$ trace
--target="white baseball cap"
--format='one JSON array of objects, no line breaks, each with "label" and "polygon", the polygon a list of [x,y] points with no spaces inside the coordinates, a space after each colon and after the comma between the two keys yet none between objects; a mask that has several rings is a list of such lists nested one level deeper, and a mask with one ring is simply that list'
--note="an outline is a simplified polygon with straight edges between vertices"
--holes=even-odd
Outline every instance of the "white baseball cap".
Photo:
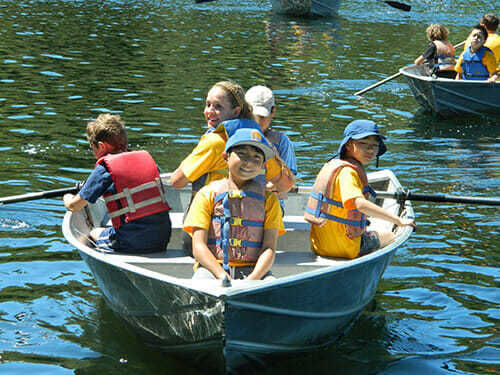
[{"label": "white baseball cap", "polygon": [[271,114],[272,109],[275,104],[273,92],[268,88],[261,85],[250,87],[250,89],[246,92],[245,98],[248,103],[252,105],[253,113],[258,116],[267,117]]}]

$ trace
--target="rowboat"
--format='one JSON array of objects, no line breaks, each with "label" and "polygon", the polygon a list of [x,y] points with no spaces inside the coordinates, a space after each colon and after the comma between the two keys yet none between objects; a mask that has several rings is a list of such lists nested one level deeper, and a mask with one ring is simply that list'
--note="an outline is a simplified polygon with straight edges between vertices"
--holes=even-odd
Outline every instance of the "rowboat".
[{"label": "rowboat", "polygon": [[441,78],[435,78],[429,75],[428,68],[424,65],[411,65],[400,69],[400,73],[406,78],[413,94],[418,103],[427,111],[446,117],[466,114],[481,115],[500,115],[500,82],[490,83],[486,81],[478,81],[456,80]]},{"label": "rowboat", "polygon": [[295,16],[324,17],[331,16],[337,12],[341,0],[272,0],[272,11],[277,13]]},{"label": "rowboat", "polygon": [[[310,188],[304,185],[295,193],[291,193],[286,201],[284,221],[287,232],[279,240],[275,263],[272,269],[275,279],[265,281],[233,280],[229,288],[217,280],[191,280],[194,260],[181,252],[181,232],[183,212],[190,199],[190,189],[177,190],[167,186],[167,198],[172,207],[171,216],[173,227],[172,237],[167,251],[145,255],[129,255],[103,251],[95,248],[89,238],[89,232],[95,223],[101,223],[105,217],[106,209],[102,199],[77,213],[67,212],[62,225],[65,238],[75,247],[91,271],[109,307],[138,333],[146,344],[174,352],[194,353],[205,350],[219,353],[221,359],[230,360],[227,353],[253,353],[267,355],[312,350],[332,343],[349,328],[360,312],[373,299],[380,279],[396,251],[409,237],[412,231],[410,227],[394,228],[391,223],[371,218],[369,230],[395,230],[395,241],[380,250],[352,260],[317,256],[309,250],[309,224],[302,219]],[[387,169],[369,174],[369,183],[376,191],[393,193],[402,187],[394,174]],[[396,200],[377,198],[375,203],[396,214],[413,217],[413,208],[408,202],[404,208]]]}]

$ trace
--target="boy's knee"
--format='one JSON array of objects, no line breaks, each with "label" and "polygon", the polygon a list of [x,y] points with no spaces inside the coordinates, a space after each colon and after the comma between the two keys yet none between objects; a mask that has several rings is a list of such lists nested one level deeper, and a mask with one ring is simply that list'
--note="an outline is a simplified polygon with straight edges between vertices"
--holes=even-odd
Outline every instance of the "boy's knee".
[{"label": "boy's knee", "polygon": [[90,236],[92,240],[97,241],[100,237],[101,233],[103,232],[105,228],[101,227],[97,227],[99,228],[95,228],[90,231]]}]

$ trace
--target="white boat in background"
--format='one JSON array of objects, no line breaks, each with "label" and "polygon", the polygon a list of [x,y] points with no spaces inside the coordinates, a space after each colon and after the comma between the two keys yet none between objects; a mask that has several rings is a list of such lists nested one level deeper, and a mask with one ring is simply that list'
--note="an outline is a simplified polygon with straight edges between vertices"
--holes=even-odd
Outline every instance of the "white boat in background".
[{"label": "white boat in background", "polygon": [[272,0],[272,10],[277,13],[286,14],[296,16],[323,17],[327,17],[336,13],[339,7],[341,0]]},{"label": "white boat in background", "polygon": [[406,78],[413,94],[418,103],[422,106],[424,110],[446,117],[468,114],[479,115],[500,115],[500,82],[490,83],[486,81],[458,80],[439,78],[434,78],[428,74],[428,68],[424,65],[412,65],[400,69],[400,73]]},{"label": "white boat in background", "polygon": [[[129,324],[149,345],[176,352],[198,352],[202,349],[214,350],[223,356],[231,351],[264,354],[294,352],[312,350],[332,343],[349,328],[360,312],[374,298],[379,280],[397,250],[409,237],[412,231],[411,227],[395,228],[390,223],[373,218],[368,229],[395,230],[396,240],[383,249],[353,260],[319,257],[309,250],[309,224],[304,221],[303,214],[310,187],[301,187],[286,200],[285,235],[280,237],[276,259],[272,271],[276,279],[263,281],[234,280],[230,287],[224,287],[219,280],[191,280],[194,260],[181,252],[182,215],[190,197],[190,190],[178,190],[168,187],[168,200],[173,209],[171,213],[173,232],[168,251],[145,255],[130,255],[99,251],[87,240],[94,223],[101,223],[107,210],[102,200],[77,213],[67,212],[63,222],[63,235],[78,251],[90,269],[109,307]],[[387,169],[369,174],[370,185],[377,191],[395,192],[401,187],[394,174]],[[396,214],[413,218],[413,209],[408,201],[404,210],[395,200],[377,198],[375,203]]]}]

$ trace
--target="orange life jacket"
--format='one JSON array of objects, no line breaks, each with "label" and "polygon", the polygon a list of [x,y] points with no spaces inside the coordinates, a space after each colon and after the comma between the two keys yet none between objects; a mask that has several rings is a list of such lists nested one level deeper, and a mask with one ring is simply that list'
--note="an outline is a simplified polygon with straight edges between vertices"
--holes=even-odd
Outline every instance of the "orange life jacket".
[{"label": "orange life jacket", "polygon": [[435,40],[433,42],[436,47],[435,64],[433,65],[441,71],[448,70],[454,70],[455,64],[456,63],[455,58],[455,49],[449,41],[443,42],[444,41]]},{"label": "orange life jacket", "polygon": [[111,176],[116,190],[116,194],[108,193],[104,194],[104,199],[114,228],[118,229],[122,224],[121,216],[125,223],[164,211],[170,210],[161,181],[157,165],[149,153],[145,151],[133,151],[116,154],[108,154],[98,160],[96,166],[103,163]]},{"label": "orange life jacket", "polygon": [[246,263],[250,265],[255,264],[262,252],[262,242],[264,231],[265,209],[265,186],[260,182],[253,180],[247,182],[242,190],[234,189],[234,185],[227,179],[215,181],[210,184],[215,193],[214,206],[211,223],[208,234],[208,247],[218,260],[223,260],[224,265]]},{"label": "orange life jacket", "polygon": [[348,166],[352,168],[356,171],[362,182],[363,186],[363,193],[366,199],[371,195],[375,196],[375,192],[369,187],[366,173],[360,164],[354,159],[345,160],[337,159],[332,159],[323,166],[318,175],[314,184],[306,207],[304,216],[305,220],[313,224],[321,224],[320,217],[329,220],[341,223],[345,225],[347,236],[352,239],[362,235],[366,229],[368,222],[365,215],[356,209],[348,210],[346,218],[336,216],[329,214],[329,209],[332,205],[337,207],[344,208],[342,202],[332,200],[328,195],[332,185],[341,169]]}]

